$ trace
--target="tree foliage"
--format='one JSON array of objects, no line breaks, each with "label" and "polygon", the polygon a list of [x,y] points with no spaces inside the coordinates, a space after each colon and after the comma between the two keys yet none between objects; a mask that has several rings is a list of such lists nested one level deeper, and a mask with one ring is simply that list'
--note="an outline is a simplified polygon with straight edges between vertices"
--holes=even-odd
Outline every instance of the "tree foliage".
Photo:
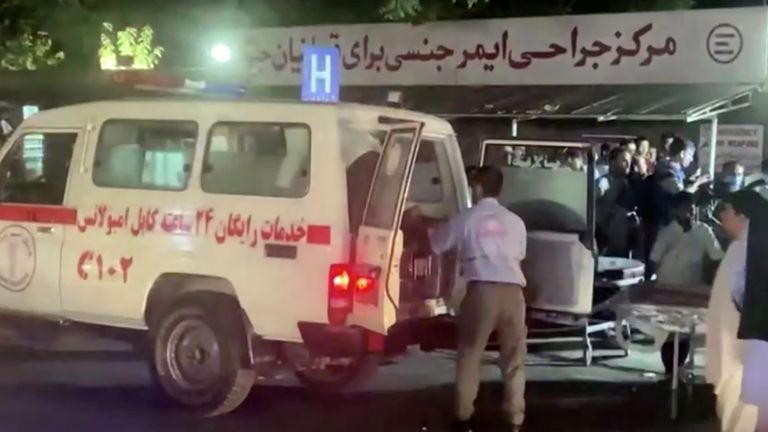
[{"label": "tree foliage", "polygon": [[100,40],[99,57],[101,69],[110,70],[120,67],[136,69],[153,69],[158,63],[165,48],[154,44],[154,32],[151,26],[147,25],[140,28],[128,27],[115,32],[112,23],[103,23]]},{"label": "tree foliage", "polygon": [[0,46],[0,69],[17,71],[24,70],[34,70],[49,66],[53,66],[59,64],[64,58],[64,52],[53,49],[53,43],[49,36],[45,33],[26,30],[19,35],[7,41]]}]

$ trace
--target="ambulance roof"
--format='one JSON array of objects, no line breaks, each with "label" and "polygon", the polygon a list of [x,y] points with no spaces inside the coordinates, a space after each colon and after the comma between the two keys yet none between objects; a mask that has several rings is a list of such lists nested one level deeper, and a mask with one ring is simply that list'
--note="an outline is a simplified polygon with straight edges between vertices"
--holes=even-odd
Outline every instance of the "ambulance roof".
[{"label": "ambulance roof", "polygon": [[298,109],[307,111],[307,115],[334,112],[341,120],[374,125],[379,124],[380,117],[385,117],[425,123],[426,133],[445,134],[454,134],[451,125],[443,119],[422,113],[401,109],[349,103],[329,104],[316,104],[293,101],[255,101],[233,100],[209,100],[170,98],[115,100],[93,102],[61,107],[42,111],[25,120],[23,127],[79,127],[91,116],[116,111],[115,116],[124,116],[132,112],[147,114],[147,104],[162,105],[164,112],[171,111],[175,113],[188,114],[191,118],[200,112],[201,105],[220,112],[230,109],[241,110],[250,108],[267,107],[272,113],[276,109],[284,109],[293,112]]}]

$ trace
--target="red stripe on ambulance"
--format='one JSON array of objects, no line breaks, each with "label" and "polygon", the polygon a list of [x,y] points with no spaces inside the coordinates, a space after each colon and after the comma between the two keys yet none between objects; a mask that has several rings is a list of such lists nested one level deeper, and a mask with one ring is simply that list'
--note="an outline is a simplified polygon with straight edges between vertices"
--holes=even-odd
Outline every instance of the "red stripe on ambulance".
[{"label": "red stripe on ambulance", "polygon": [[75,225],[77,221],[77,210],[75,209],[58,206],[20,205],[0,205],[0,220],[5,221],[35,223],[70,225]]},{"label": "red stripe on ambulance", "polygon": [[326,225],[307,225],[307,230],[306,241],[308,244],[325,245],[331,245],[331,227]]}]

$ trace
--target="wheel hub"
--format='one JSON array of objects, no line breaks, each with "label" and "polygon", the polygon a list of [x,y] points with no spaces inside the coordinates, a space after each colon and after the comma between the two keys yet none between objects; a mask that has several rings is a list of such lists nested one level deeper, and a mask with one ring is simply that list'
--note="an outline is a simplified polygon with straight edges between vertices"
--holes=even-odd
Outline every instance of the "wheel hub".
[{"label": "wheel hub", "polygon": [[182,387],[189,390],[197,390],[207,388],[219,378],[221,371],[221,364],[220,349],[215,333],[208,325],[198,319],[187,319],[179,323],[170,334],[166,354],[166,359],[168,363],[170,372],[174,380]]}]

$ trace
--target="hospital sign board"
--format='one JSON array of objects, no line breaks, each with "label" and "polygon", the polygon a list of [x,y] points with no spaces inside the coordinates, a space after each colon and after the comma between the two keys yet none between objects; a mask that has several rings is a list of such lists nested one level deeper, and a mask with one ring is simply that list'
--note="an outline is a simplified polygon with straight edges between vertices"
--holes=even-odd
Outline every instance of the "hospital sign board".
[{"label": "hospital sign board", "polygon": [[[724,163],[730,161],[737,161],[745,167],[746,172],[751,173],[760,171],[763,158],[764,138],[764,126],[759,124],[720,124],[717,129],[716,165],[718,173]],[[700,126],[701,154],[708,155],[711,128],[711,124],[705,123]]]},{"label": "hospital sign board", "polygon": [[340,25],[253,29],[246,40],[247,61],[251,79],[260,85],[300,85],[303,58],[302,47],[308,45],[338,46],[343,75],[343,85],[529,85],[737,83],[763,83],[767,74],[768,7],[705,10],[501,19],[427,23],[420,25],[401,23]]}]

